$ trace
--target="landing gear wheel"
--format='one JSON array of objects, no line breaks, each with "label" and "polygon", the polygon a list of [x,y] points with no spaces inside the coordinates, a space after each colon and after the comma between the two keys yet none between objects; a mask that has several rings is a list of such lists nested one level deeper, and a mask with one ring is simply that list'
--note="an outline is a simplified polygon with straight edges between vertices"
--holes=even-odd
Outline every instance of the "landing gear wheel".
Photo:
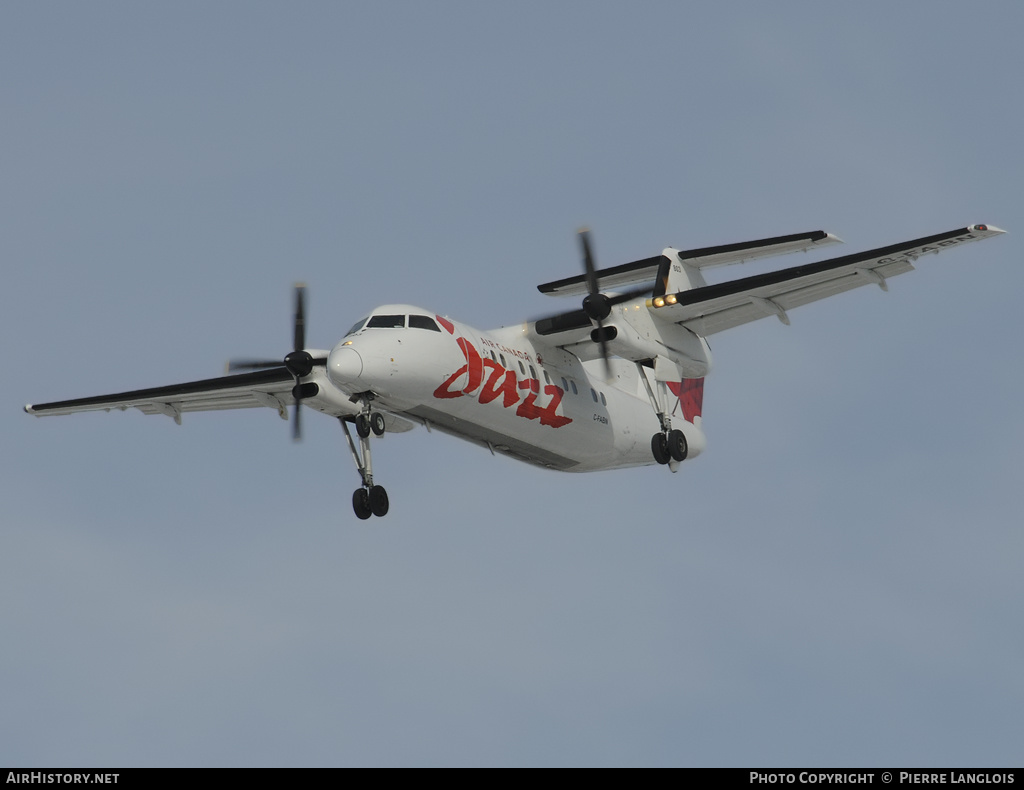
[{"label": "landing gear wheel", "polygon": [[672,459],[678,462],[681,462],[686,459],[688,452],[688,446],[686,438],[682,431],[678,430],[673,430],[669,432],[667,439],[667,450]]},{"label": "landing gear wheel", "polygon": [[657,463],[663,465],[668,464],[670,458],[669,453],[667,437],[662,432],[652,435],[651,446],[653,456]]},{"label": "landing gear wheel", "polygon": [[360,438],[368,438],[371,432],[371,426],[370,419],[364,414],[357,415],[355,420],[356,430]]},{"label": "landing gear wheel", "polygon": [[382,414],[378,412],[375,412],[370,415],[369,421],[371,429],[376,436],[382,436],[385,432],[386,427],[384,418]]},{"label": "landing gear wheel", "polygon": [[364,520],[369,519],[373,512],[371,507],[369,494],[365,488],[359,488],[353,494],[352,500],[354,512],[359,519]]},{"label": "landing gear wheel", "polygon": [[370,488],[368,495],[368,505],[374,516],[382,517],[386,515],[389,509],[389,501],[387,493],[383,486],[377,485]]}]

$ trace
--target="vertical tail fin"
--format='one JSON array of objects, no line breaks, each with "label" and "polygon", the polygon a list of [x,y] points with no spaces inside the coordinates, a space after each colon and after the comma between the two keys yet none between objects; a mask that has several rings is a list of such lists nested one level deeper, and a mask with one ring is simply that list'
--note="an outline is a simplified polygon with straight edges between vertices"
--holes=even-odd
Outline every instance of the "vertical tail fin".
[{"label": "vertical tail fin", "polygon": [[676,293],[705,286],[706,282],[699,268],[686,263],[680,256],[678,251],[673,248],[665,248],[662,253],[662,258],[655,283],[654,296],[662,296],[668,293]]},{"label": "vertical tail fin", "polygon": [[691,423],[695,423],[695,418],[702,416],[702,408],[704,388],[704,378],[684,379],[679,382],[667,382],[668,389],[679,398],[684,420]]}]

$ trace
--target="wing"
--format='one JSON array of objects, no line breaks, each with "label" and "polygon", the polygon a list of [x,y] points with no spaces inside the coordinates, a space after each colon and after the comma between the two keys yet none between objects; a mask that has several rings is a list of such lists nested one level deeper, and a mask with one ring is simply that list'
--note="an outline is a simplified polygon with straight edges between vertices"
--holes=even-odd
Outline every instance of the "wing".
[{"label": "wing", "polygon": [[685,326],[702,337],[772,315],[787,324],[790,309],[864,285],[875,284],[886,290],[886,279],[915,269],[913,263],[922,256],[939,252],[971,242],[1001,235],[1004,231],[989,225],[975,225],[872,250],[672,294],[647,301],[655,317]]},{"label": "wing", "polygon": [[[831,234],[820,230],[812,232],[802,233],[731,244],[679,251],[679,257],[688,264],[700,268],[739,263],[771,256],[811,250],[835,243],[840,243],[840,239]],[[595,271],[601,290],[612,290],[637,283],[655,280],[662,262],[667,260],[661,255]],[[548,295],[561,296],[583,295],[587,294],[586,275],[579,275],[539,285],[538,290]]]},{"label": "wing", "polygon": [[[285,367],[202,380],[167,386],[85,398],[25,406],[25,411],[36,416],[68,415],[80,412],[137,409],[145,414],[160,414],[170,416],[180,425],[183,412],[189,412],[268,407],[275,409],[283,419],[287,419],[287,407],[295,403],[292,393],[294,378]],[[304,384],[317,384],[318,394],[303,398],[303,404],[334,417],[353,416],[359,412],[359,407],[334,388],[325,375],[324,359],[319,359],[311,374],[303,379]],[[411,430],[415,424],[395,415],[384,413],[388,432],[400,432]]]},{"label": "wing", "polygon": [[135,408],[146,414],[164,414],[172,417],[179,423],[183,412],[273,406],[287,418],[284,408],[294,402],[291,391],[295,381],[286,368],[282,367],[243,374],[227,376],[167,386],[85,398],[25,406],[25,411],[36,416],[65,415],[79,412]]}]

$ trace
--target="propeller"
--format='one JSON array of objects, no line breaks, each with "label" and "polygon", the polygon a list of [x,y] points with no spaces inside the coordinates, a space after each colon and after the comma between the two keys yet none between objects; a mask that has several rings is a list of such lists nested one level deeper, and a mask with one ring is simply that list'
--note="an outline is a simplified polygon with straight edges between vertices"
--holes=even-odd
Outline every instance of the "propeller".
[{"label": "propeller", "polygon": [[598,326],[591,334],[593,340],[599,344],[604,365],[606,379],[612,378],[607,341],[616,337],[617,330],[612,326],[606,329],[603,322],[610,315],[612,307],[640,296],[650,295],[653,286],[646,285],[610,296],[600,292],[596,266],[595,267],[589,236],[589,230],[585,228],[578,232],[583,255],[583,259],[588,294],[584,298],[582,306],[584,312]]},{"label": "propeller", "polygon": [[296,381],[292,392],[295,403],[292,422],[292,432],[293,440],[297,441],[301,439],[301,404],[304,394],[316,394],[307,392],[307,388],[316,388],[316,384],[302,385],[300,380],[311,373],[314,365],[314,359],[305,348],[305,284],[297,283],[294,288],[295,300],[295,309],[293,327],[293,350],[286,355],[283,360],[251,359],[236,359],[229,362],[227,368],[229,373],[242,371],[268,369],[285,367]]},{"label": "propeller", "polygon": [[601,292],[597,268],[595,263],[588,229],[584,228],[578,232],[584,267],[584,279],[588,294],[583,298],[582,309],[552,315],[535,321],[538,330],[543,334],[582,329],[589,323],[597,325],[591,332],[591,340],[599,345],[606,378],[612,379],[608,342],[617,336],[617,329],[614,324],[606,326],[604,322],[610,315],[613,307],[640,297],[649,296],[657,285],[653,282],[609,295]]},{"label": "propeller", "polygon": [[604,364],[606,379],[611,379],[611,370],[607,345],[606,335],[603,322],[610,314],[612,305],[609,297],[600,292],[589,236],[589,230],[585,228],[578,232],[582,252],[588,292],[582,303],[583,309],[590,319],[597,324],[596,334]]}]

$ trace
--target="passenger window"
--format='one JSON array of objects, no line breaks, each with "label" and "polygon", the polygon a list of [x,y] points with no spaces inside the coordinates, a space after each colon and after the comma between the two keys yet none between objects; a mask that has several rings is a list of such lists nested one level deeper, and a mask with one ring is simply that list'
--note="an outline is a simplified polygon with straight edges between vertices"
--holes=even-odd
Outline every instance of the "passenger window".
[{"label": "passenger window", "polygon": [[545,370],[544,369],[543,373],[546,384],[550,385],[551,381],[547,371]]},{"label": "passenger window", "polygon": [[568,392],[569,390],[569,386],[565,378],[563,377],[562,376],[561,380],[563,392]]},{"label": "passenger window", "polygon": [[489,353],[492,360],[492,361],[497,362],[496,355],[495,357],[495,353],[492,349]]},{"label": "passenger window", "polygon": [[570,383],[572,391],[574,395],[577,395],[578,393],[577,387],[574,380],[570,380]]},{"label": "passenger window", "polygon": [[592,387],[591,390],[592,398],[595,403],[598,402],[598,397],[596,392]]},{"label": "passenger window", "polygon": [[526,376],[526,371],[524,366],[522,362],[520,360],[518,363],[520,371],[521,371],[522,375]]},{"label": "passenger window", "polygon": [[505,358],[503,354],[499,354],[500,362],[502,366],[502,367],[507,369],[507,366]]},{"label": "passenger window", "polygon": [[605,396],[603,392],[602,393],[601,391],[600,396],[601,405],[606,406],[607,404]]},{"label": "passenger window", "polygon": [[367,328],[405,328],[405,315],[376,315],[371,317],[367,324]]},{"label": "passenger window", "polygon": [[417,315],[409,315],[409,328],[419,328],[437,332],[441,331],[434,319],[427,316]]},{"label": "passenger window", "polygon": [[529,366],[530,374],[530,375],[532,379],[536,379],[538,378],[535,370],[533,366],[531,365]]}]

